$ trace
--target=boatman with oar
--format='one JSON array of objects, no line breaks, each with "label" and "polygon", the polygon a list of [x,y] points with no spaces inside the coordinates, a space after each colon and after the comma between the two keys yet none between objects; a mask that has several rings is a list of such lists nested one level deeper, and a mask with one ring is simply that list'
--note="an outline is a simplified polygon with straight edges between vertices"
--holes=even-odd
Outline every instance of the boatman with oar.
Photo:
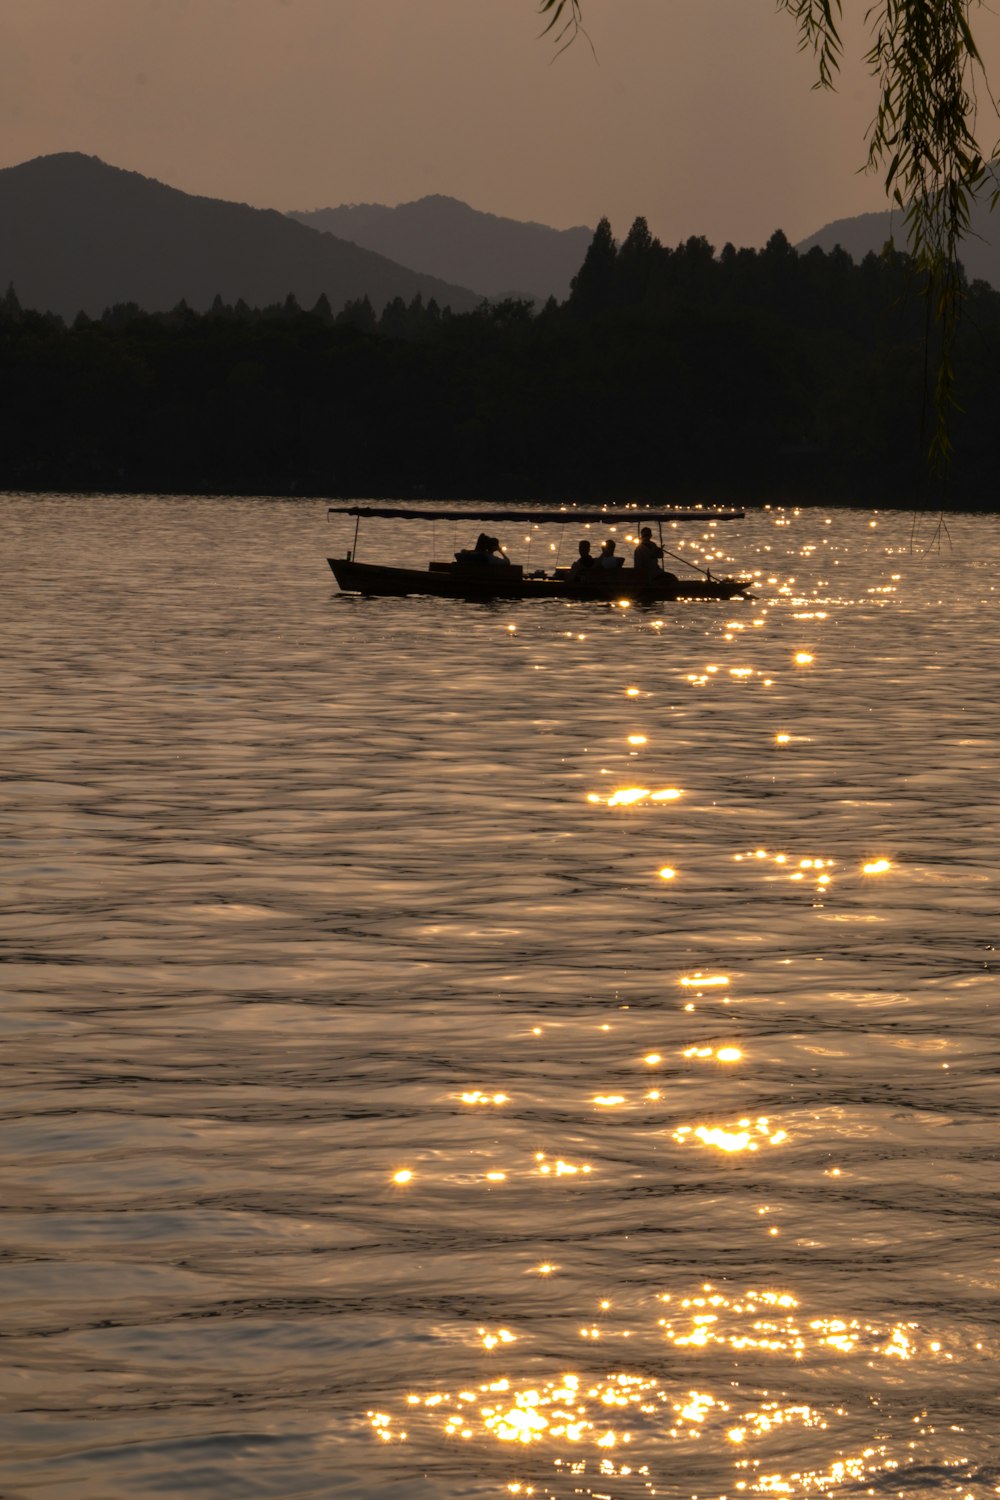
[{"label": "boatman with oar", "polygon": [[664,548],[652,541],[652,531],[648,525],[641,529],[639,542],[634,549],[634,566],[637,578],[647,579],[661,571]]}]

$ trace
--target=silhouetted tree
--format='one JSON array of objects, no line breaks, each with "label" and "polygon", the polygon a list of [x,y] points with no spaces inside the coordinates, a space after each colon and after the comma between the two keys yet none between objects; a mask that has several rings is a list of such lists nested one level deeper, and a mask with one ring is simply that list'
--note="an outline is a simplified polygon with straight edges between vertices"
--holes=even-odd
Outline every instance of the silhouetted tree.
[{"label": "silhouetted tree", "polygon": [[335,319],[337,323],[355,328],[364,333],[374,333],[378,325],[378,321],[369,297],[366,294],[363,298],[347,303]]},{"label": "silhouetted tree", "polygon": [[312,310],[312,315],[320,319],[323,323],[328,324],[332,323],[333,319],[332,309],[326,292],[321,292]]},{"label": "silhouetted tree", "polygon": [[617,249],[609,220],[601,217],[579,273],[572,279],[569,303],[574,312],[588,317],[605,311],[613,305],[617,259]]},{"label": "silhouetted tree", "polygon": [[[909,246],[926,289],[928,304],[942,333],[934,380],[935,430],[928,453],[933,467],[940,467],[950,451],[948,419],[955,402],[953,369],[950,351],[966,289],[959,256],[962,240],[970,229],[972,203],[978,195],[997,199],[997,176],[987,168],[997,149],[982,148],[977,139],[977,82],[993,97],[969,19],[974,0],[886,0],[864,11],[871,42],[864,58],[879,87],[879,98],[867,136],[869,167],[884,170],[887,195],[903,210]],[[778,8],[791,15],[799,27],[800,49],[812,50],[817,58],[818,86],[833,88],[840,61],[842,0],[777,0]],[[539,10],[549,18],[543,34],[554,34],[562,50],[581,32],[585,0],[539,0]]]},{"label": "silhouetted tree", "polygon": [[656,252],[660,249],[659,242],[654,239],[650,232],[647,221],[644,217],[636,217],[618,252],[615,270],[616,300],[622,306],[634,306],[644,303],[655,270]]},{"label": "silhouetted tree", "polygon": [[12,281],[9,285],[4,296],[0,303],[0,318],[9,323],[16,323],[22,320],[22,308]]},{"label": "silhouetted tree", "polygon": [[[589,259],[610,272],[599,312],[578,294],[535,315],[530,301],[512,298],[459,316],[418,299],[390,303],[379,320],[365,298],[328,321],[282,304],[146,314],[132,304],[115,306],[100,321],[79,317],[71,328],[0,298],[0,488],[111,489],[314,493],[602,499],[677,499],[875,501],[912,497],[925,313],[910,258],[892,252],[854,264],[841,250],[797,256],[780,234],[762,251],[725,247],[718,257],[704,238],[665,249],[638,222],[619,251],[606,230],[603,256]],[[956,360],[969,385],[954,483],[965,505],[995,505],[991,437],[1000,396],[1000,295],[978,282],[966,291],[974,317],[956,345]]]}]

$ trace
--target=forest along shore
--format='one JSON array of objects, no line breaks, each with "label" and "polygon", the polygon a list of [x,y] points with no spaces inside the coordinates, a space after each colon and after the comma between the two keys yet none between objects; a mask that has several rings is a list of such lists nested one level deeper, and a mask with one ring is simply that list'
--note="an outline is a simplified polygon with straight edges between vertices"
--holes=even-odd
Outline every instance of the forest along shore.
[{"label": "forest along shore", "polygon": [[[202,314],[182,304],[167,313],[148,313],[130,303],[72,323],[21,307],[13,288],[0,301],[0,380],[7,422],[0,462],[0,489],[19,490],[461,497],[755,502],[940,504],[925,467],[930,428],[924,396],[926,309],[913,263],[904,255],[867,256],[858,266],[841,250],[797,253],[779,231],[762,250],[715,249],[702,238],[667,250],[639,219],[620,247],[603,220],[564,304],[507,300],[457,315],[431,301],[395,299],[378,313],[366,297],[334,313],[324,297],[308,312],[292,298],[266,309],[217,302]],[[993,419],[1000,402],[1000,293],[978,281],[970,286],[954,358],[958,384],[948,496],[963,509],[995,509]]]}]

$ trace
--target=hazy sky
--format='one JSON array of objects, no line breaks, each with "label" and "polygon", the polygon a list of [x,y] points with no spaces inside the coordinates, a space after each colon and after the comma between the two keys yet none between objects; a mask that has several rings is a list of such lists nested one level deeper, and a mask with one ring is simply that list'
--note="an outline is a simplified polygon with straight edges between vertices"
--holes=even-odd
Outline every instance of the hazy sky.
[{"label": "hazy sky", "polygon": [[[557,61],[540,31],[534,0],[3,0],[0,21],[0,166],[65,149],[82,151],[196,193],[289,210],[364,201],[394,204],[432,193],[453,195],[483,210],[563,227],[609,217],[619,237],[639,213],[668,244],[700,232],[716,243],[761,244],[777,226],[796,241],[831,219],[885,206],[879,181],[859,172],[875,94],[861,67],[863,0],[847,0],[849,65],[837,95],[812,92],[813,59],[797,54],[795,26],[767,0],[585,0],[585,14],[597,57],[580,41]],[[980,13],[987,54],[1000,55],[1000,22]]]}]

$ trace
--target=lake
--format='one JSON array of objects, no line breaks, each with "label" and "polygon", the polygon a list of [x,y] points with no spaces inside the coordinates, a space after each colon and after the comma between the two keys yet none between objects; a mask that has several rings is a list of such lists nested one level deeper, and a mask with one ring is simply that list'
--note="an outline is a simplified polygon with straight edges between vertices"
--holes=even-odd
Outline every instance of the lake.
[{"label": "lake", "polygon": [[[313,500],[2,497],[4,916],[2,1246],[2,1500],[258,1500],[508,1497],[717,1500],[756,1496],[986,1497],[1000,1490],[998,1191],[998,597],[1000,517],[950,516],[947,536],[901,512],[760,510],[729,526],[668,528],[670,549],[757,577],[756,600],[656,607],[340,597],[324,558],[353,544],[353,524]],[[449,555],[481,528],[364,522],[360,557]],[[497,528],[515,559],[569,561],[578,534]]]}]

